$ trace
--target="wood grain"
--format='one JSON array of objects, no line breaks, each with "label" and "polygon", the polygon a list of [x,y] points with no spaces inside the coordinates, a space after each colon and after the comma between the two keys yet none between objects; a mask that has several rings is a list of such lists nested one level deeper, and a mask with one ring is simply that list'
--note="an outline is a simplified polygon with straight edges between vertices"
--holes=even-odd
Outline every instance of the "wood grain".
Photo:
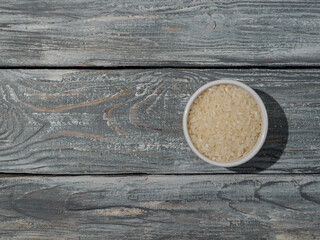
[{"label": "wood grain", "polygon": [[[312,69],[304,70],[212,70],[162,69],[160,70],[87,71],[65,70],[0,70],[0,171],[6,173],[73,174],[104,174],[137,173],[159,174],[166,173],[255,173],[263,171],[269,173],[320,173],[319,131],[320,121],[320,71]],[[207,82],[222,78],[241,80],[257,90],[267,107],[270,125],[266,143],[260,153],[249,163],[238,168],[228,169],[214,167],[197,158],[188,147],[182,132],[182,114],[187,101],[194,91]]]},{"label": "wood grain", "polygon": [[218,176],[176,176],[106,177],[35,177],[1,178],[0,185],[1,189],[0,196],[0,239],[100,239],[106,237],[110,239],[236,239],[234,238],[251,240],[262,239],[320,239],[320,233],[320,180],[319,176],[288,176],[226,175]]},{"label": "wood grain", "polygon": [[320,55],[320,14],[320,1],[289,0],[274,1],[270,0],[239,0],[221,1],[217,0],[177,1],[147,1],[137,0],[133,1],[101,0],[84,1],[80,0],[60,1],[55,0],[33,1],[22,0],[12,1],[6,1],[0,2],[0,32],[1,52],[0,65],[5,66],[164,66],[185,66],[189,65],[226,66],[249,65],[254,66],[265,65],[319,65]]}]

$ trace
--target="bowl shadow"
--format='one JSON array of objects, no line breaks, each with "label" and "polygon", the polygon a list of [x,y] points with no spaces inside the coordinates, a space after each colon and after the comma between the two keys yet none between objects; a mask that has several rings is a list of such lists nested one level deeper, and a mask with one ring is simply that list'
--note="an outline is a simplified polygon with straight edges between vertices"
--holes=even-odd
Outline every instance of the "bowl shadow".
[{"label": "bowl shadow", "polygon": [[245,163],[241,165],[236,167],[228,168],[230,170],[239,173],[258,173],[263,171],[269,168],[277,162],[280,158],[283,153],[287,143],[288,139],[288,123],[287,119],[283,110],[279,104],[276,100],[266,93],[260,90],[254,89],[260,97],[264,103],[268,114],[268,119],[269,123],[267,136],[264,144],[259,152],[252,159]]}]

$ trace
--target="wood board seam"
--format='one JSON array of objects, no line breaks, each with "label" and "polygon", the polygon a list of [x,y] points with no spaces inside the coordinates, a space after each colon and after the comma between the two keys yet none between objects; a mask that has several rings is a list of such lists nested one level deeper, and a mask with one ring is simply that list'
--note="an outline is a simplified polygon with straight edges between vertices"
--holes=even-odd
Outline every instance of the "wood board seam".
[{"label": "wood board seam", "polygon": [[292,65],[270,66],[266,65],[256,66],[252,65],[232,66],[233,65],[214,66],[200,65],[202,66],[194,65],[186,65],[172,66],[168,65],[156,66],[158,65],[152,66],[118,66],[114,67],[106,66],[48,66],[45,65],[41,66],[0,66],[0,70],[59,70],[142,70],[147,69],[145,70],[160,69],[191,69],[189,70],[196,69],[228,69],[232,70],[233,69],[237,70],[246,69],[274,69],[279,70],[284,69],[282,70],[299,69],[320,69],[320,65]]},{"label": "wood board seam", "polygon": [[320,176],[320,173],[264,173],[158,173],[154,174],[150,173],[130,173],[108,174],[43,174],[21,173],[0,173],[0,178],[33,177],[61,177],[111,177],[109,178],[118,177],[156,177],[175,176],[179,177],[180,176],[221,176],[225,175],[232,176],[243,176],[247,175],[254,176],[264,176],[262,177],[274,176]]}]

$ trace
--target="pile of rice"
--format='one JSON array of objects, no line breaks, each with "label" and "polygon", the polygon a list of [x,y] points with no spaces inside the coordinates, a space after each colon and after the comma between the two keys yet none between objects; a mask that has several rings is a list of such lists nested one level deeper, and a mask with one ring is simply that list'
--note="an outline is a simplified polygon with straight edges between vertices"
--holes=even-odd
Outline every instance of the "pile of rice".
[{"label": "pile of rice", "polygon": [[262,128],[262,119],[260,110],[257,103],[250,93],[240,87],[233,85],[227,85],[223,84],[208,88],[197,97],[191,106],[188,118],[188,131],[191,139],[197,150],[211,160],[219,162],[229,162],[235,160],[244,156],[252,150],[256,143],[260,135]]}]

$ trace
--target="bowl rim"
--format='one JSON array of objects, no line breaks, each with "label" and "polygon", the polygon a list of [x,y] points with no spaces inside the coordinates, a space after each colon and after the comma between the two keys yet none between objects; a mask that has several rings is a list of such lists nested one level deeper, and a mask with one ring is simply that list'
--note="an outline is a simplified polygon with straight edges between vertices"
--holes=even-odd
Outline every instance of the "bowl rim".
[{"label": "bowl rim", "polygon": [[[242,164],[248,161],[254,157],[259,151],[262,147],[265,141],[268,131],[268,117],[266,109],[264,104],[260,97],[252,88],[245,84],[237,80],[223,79],[218,80],[212,81],[200,87],[189,99],[185,108],[183,115],[183,130],[185,138],[188,144],[194,153],[201,159],[205,161],[210,164],[221,167],[234,167]],[[229,84],[241,87],[242,88],[251,94],[251,95],[257,102],[261,112],[262,118],[262,128],[261,133],[258,140],[256,144],[250,152],[246,155],[234,161],[230,162],[218,162],[210,159],[205,156],[199,152],[193,144],[189,135],[187,122],[188,116],[191,106],[196,98],[204,91],[210,87],[222,84]]]}]

